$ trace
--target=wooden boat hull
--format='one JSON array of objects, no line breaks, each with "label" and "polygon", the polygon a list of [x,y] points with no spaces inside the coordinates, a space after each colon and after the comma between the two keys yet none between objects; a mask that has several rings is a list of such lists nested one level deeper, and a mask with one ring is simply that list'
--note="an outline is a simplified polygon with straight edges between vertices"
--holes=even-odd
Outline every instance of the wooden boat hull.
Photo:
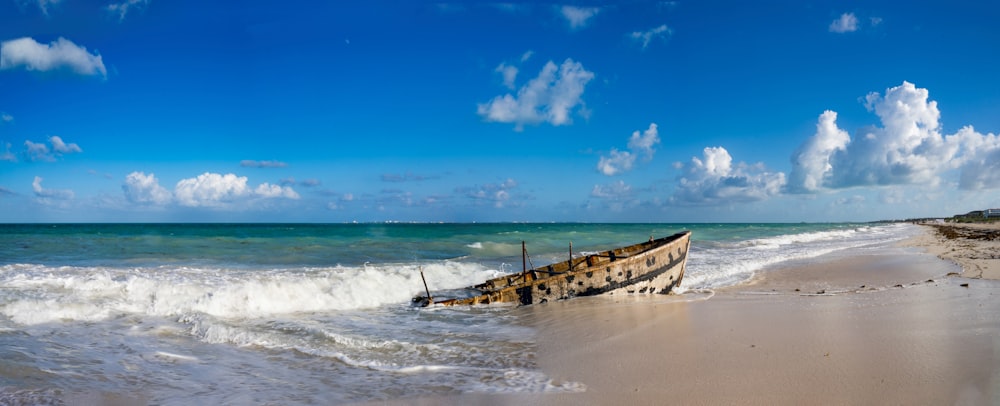
[{"label": "wooden boat hull", "polygon": [[437,301],[424,298],[423,306],[431,303],[445,305],[470,305],[496,303],[516,303],[520,305],[527,305],[582,296],[590,296],[621,289],[629,293],[667,294],[680,284],[683,278],[690,241],[690,231],[685,231],[671,236],[578,258],[489,280],[471,288],[481,292],[480,295],[466,298]]}]

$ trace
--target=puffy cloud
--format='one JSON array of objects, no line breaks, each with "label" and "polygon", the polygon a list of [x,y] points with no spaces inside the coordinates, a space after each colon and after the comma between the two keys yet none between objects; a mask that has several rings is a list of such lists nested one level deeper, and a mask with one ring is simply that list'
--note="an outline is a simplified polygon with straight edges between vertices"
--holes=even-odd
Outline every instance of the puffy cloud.
[{"label": "puffy cloud", "polygon": [[170,191],[160,185],[154,174],[147,175],[143,172],[133,172],[126,176],[125,182],[122,186],[126,199],[133,203],[159,205],[165,205],[171,202],[173,197]]},{"label": "puffy cloud", "polygon": [[802,145],[792,158],[793,167],[790,178],[789,192],[814,192],[824,188],[835,189],[857,186],[922,185],[935,185],[941,183],[941,178],[956,169],[960,171],[958,187],[969,190],[1000,187],[1000,183],[995,175],[1000,167],[1000,139],[997,135],[977,133],[971,126],[964,127],[954,134],[943,136],[940,131],[940,112],[935,101],[929,100],[929,91],[904,81],[900,86],[887,89],[884,96],[874,92],[865,96],[866,107],[880,118],[882,126],[861,129],[852,140],[846,132],[836,127],[836,113],[829,111],[820,116],[816,135]]},{"label": "puffy cloud", "polygon": [[653,39],[659,38],[665,40],[672,34],[672,30],[664,24],[646,31],[638,32],[632,32],[630,36],[633,39],[641,43],[643,49],[646,49]]},{"label": "puffy cloud", "polygon": [[577,29],[585,27],[590,19],[598,14],[602,10],[597,7],[580,7],[568,5],[565,5],[560,8],[561,15],[569,22],[571,29]]},{"label": "puffy cloud", "polygon": [[615,148],[612,148],[608,156],[601,156],[597,166],[598,171],[608,176],[613,176],[623,172],[631,170],[634,164],[636,156],[628,151],[620,151]]},{"label": "puffy cloud", "polygon": [[629,140],[628,148],[634,152],[642,155],[648,159],[652,158],[652,157],[655,152],[655,145],[660,142],[658,135],[658,127],[655,123],[651,123],[647,129],[641,133],[638,131],[634,131]]},{"label": "puffy cloud", "polygon": [[32,184],[34,192],[37,197],[45,200],[49,199],[64,200],[69,200],[73,199],[75,195],[72,190],[48,189],[43,188],[41,184],[43,177],[35,176]]},{"label": "puffy cloud", "polygon": [[977,154],[972,158],[963,166],[959,179],[959,187],[964,190],[972,190],[993,189],[1000,188],[1000,140],[998,136],[993,134],[980,135],[983,142],[987,147],[983,148],[982,152]]},{"label": "puffy cloud", "polygon": [[299,199],[301,196],[290,187],[286,186],[273,185],[268,183],[264,183],[259,185],[254,191],[254,194],[259,197],[266,198],[278,198]]},{"label": "puffy cloud", "polygon": [[763,164],[749,165],[741,162],[735,165],[728,151],[721,147],[704,148],[702,160],[694,156],[690,163],[680,165],[684,172],[670,201],[677,204],[722,204],[732,202],[748,202],[760,200],[780,194],[786,183],[785,173],[775,173],[767,172]]},{"label": "puffy cloud", "polygon": [[488,121],[494,122],[515,123],[517,131],[523,130],[524,124],[535,124],[546,122],[556,126],[571,124],[570,114],[572,110],[583,103],[581,98],[587,83],[594,78],[594,74],[583,67],[580,63],[568,59],[558,66],[552,60],[545,64],[539,75],[520,88],[516,96],[509,93],[495,98],[489,102],[478,105],[477,113]]},{"label": "puffy cloud", "polygon": [[114,3],[107,5],[105,9],[111,14],[115,15],[119,18],[119,22],[123,21],[130,10],[135,10],[144,8],[149,2],[149,0],[128,0],[118,3]]},{"label": "puffy cloud", "polygon": [[858,29],[858,18],[852,13],[844,13],[837,19],[832,22],[829,26],[829,32],[842,33],[857,31]]},{"label": "puffy cloud", "polygon": [[9,123],[7,122],[12,122],[14,119],[14,117],[8,113],[4,112],[0,112],[0,122]]},{"label": "puffy cloud", "polygon": [[285,162],[269,160],[262,161],[248,160],[242,160],[240,163],[241,167],[266,168],[283,168],[289,166]]},{"label": "puffy cloud", "polygon": [[456,192],[461,193],[478,203],[483,202],[491,203],[495,208],[502,208],[506,206],[510,206],[511,194],[511,190],[517,187],[517,182],[512,179],[508,179],[501,184],[489,184],[473,187],[465,187],[456,189]]},{"label": "puffy cloud", "polygon": [[290,187],[264,183],[254,188],[247,186],[247,178],[229,174],[205,173],[195,178],[183,179],[176,184],[174,194],[177,203],[184,206],[193,207],[224,207],[240,200],[256,197],[263,198],[280,198],[297,199],[301,196]]},{"label": "puffy cloud", "polygon": [[819,116],[816,134],[800,147],[792,158],[793,169],[789,177],[789,190],[793,192],[810,192],[818,190],[831,173],[833,169],[831,159],[834,153],[845,150],[850,142],[850,137],[847,132],[836,126],[837,112],[828,110]]},{"label": "puffy cloud", "polygon": [[69,69],[81,75],[99,75],[106,78],[107,72],[100,55],[89,53],[85,47],[81,47],[66,39],[61,37],[49,44],[42,44],[29,37],[24,37],[17,39],[0,42],[0,70],[22,67],[28,70],[46,71],[62,69]]},{"label": "puffy cloud", "polygon": [[503,76],[503,81],[505,86],[512,90],[515,89],[515,85],[516,77],[519,71],[517,67],[508,65],[504,63],[502,63],[494,70]]},{"label": "puffy cloud", "polygon": [[634,131],[629,140],[628,145],[628,151],[620,151],[613,147],[608,156],[601,156],[597,166],[598,171],[608,176],[612,176],[632,169],[637,157],[640,156],[647,161],[652,158],[655,151],[655,145],[660,142],[656,123],[651,123],[647,130],[642,132]]},{"label": "puffy cloud", "polygon": [[50,142],[53,146],[54,151],[61,154],[78,153],[82,152],[82,149],[75,143],[66,143],[58,136],[50,136]]},{"label": "puffy cloud", "polygon": [[205,173],[195,178],[184,179],[178,182],[175,187],[176,198],[181,205],[192,207],[198,207],[205,206],[209,207],[220,206],[240,198],[250,196],[251,190],[247,185],[247,178],[229,174],[224,175],[213,173]]}]

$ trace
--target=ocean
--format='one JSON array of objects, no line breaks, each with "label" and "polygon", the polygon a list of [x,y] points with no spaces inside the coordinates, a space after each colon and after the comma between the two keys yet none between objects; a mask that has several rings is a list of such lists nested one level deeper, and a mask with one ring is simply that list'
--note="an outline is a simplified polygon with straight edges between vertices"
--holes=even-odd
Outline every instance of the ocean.
[{"label": "ocean", "polygon": [[521,268],[521,242],[525,241],[532,266],[565,260],[572,241],[574,253],[597,252],[691,229],[692,245],[679,297],[744,282],[757,273],[793,261],[809,261],[827,254],[882,248],[921,231],[907,224],[578,224],[506,223],[502,224],[54,224],[0,225],[0,404],[57,404],[74,398],[101,404],[110,401],[165,404],[336,404],[464,393],[538,393],[586,391],[585,383],[552,380],[536,366],[535,330],[519,321],[517,308],[507,305],[448,308],[416,308],[409,300],[424,291],[421,270],[432,292],[453,291]]}]

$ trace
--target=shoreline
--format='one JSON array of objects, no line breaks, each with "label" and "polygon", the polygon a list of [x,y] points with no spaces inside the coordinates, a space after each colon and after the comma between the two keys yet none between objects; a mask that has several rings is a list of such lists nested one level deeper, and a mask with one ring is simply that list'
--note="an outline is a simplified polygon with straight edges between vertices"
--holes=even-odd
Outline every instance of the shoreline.
[{"label": "shoreline", "polygon": [[[751,282],[716,290],[713,295],[692,293],[666,296],[598,296],[524,307],[515,310],[524,324],[538,331],[538,367],[556,383],[573,382],[586,388],[582,393],[479,394],[396,400],[378,404],[484,404],[494,405],[685,404],[1000,404],[1000,284],[987,269],[974,278],[956,277],[961,250],[926,230],[923,234],[893,247],[858,253],[829,254],[817,260],[789,263],[759,273]],[[980,241],[954,240],[960,244],[981,248]]]},{"label": "shoreline", "polygon": [[960,275],[967,278],[1000,280],[1000,223],[922,223],[921,226],[933,230],[908,242],[912,246],[921,247],[940,258],[960,265],[963,271]]}]

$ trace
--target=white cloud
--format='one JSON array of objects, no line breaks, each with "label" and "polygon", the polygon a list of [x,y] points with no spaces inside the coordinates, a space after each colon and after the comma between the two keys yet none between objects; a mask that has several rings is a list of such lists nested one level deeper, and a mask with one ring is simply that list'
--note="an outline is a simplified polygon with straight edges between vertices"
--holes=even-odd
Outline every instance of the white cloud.
[{"label": "white cloud", "polygon": [[850,137],[847,132],[836,126],[837,112],[826,110],[819,118],[815,135],[802,145],[792,158],[793,168],[789,177],[789,189],[793,192],[805,191],[810,192],[818,190],[830,175],[833,169],[831,159],[834,153],[845,150],[850,142]]},{"label": "white cloud", "polygon": [[254,188],[247,186],[247,178],[229,174],[205,173],[195,178],[182,179],[175,187],[174,194],[177,203],[183,206],[194,207],[224,207],[242,200],[252,198],[280,198],[297,199],[301,196],[290,187],[264,183]]},{"label": "white cloud", "polygon": [[61,154],[79,153],[83,150],[75,143],[66,143],[58,136],[53,136],[49,139],[54,151]]},{"label": "white cloud", "polygon": [[568,5],[565,5],[560,8],[561,15],[569,22],[571,29],[579,29],[585,27],[590,19],[598,14],[602,9],[595,7],[580,7]]},{"label": "white cloud", "polygon": [[178,203],[184,206],[195,207],[213,207],[220,206],[250,195],[251,191],[247,184],[247,178],[231,174],[222,175],[214,173],[205,173],[195,178],[184,179],[178,182],[175,187],[175,192]]},{"label": "white cloud", "polygon": [[286,186],[273,185],[268,183],[264,183],[255,188],[254,194],[259,197],[266,198],[278,198],[299,199],[301,196],[290,187]]},{"label": "white cloud", "polygon": [[125,182],[122,186],[126,199],[133,203],[160,205],[164,205],[168,204],[172,201],[173,197],[170,191],[160,185],[154,174],[147,175],[143,172],[133,172],[126,176]]},{"label": "white cloud", "polygon": [[27,139],[24,144],[26,149],[25,151],[30,161],[54,161],[54,156],[50,152],[49,148],[43,143],[35,143]]},{"label": "white cloud", "polygon": [[728,151],[721,147],[704,148],[702,160],[694,156],[690,163],[679,165],[685,172],[679,180],[678,186],[670,200],[674,203],[683,205],[694,204],[705,204],[710,205],[734,202],[748,202],[761,200],[780,194],[786,183],[785,174],[780,172],[775,173],[767,172],[762,164],[748,165],[742,162],[735,165]]},{"label": "white cloud", "polygon": [[630,36],[633,39],[641,43],[643,49],[646,49],[653,39],[659,38],[666,40],[667,37],[672,34],[672,30],[665,24],[643,32],[632,32]]},{"label": "white cloud", "polygon": [[852,13],[844,13],[837,19],[832,22],[829,26],[829,32],[841,33],[852,32],[858,30],[858,18]]},{"label": "white cloud", "polygon": [[882,126],[861,129],[852,140],[846,132],[836,127],[836,112],[828,111],[819,117],[816,135],[801,146],[792,159],[793,167],[788,191],[799,192],[814,192],[824,188],[835,189],[857,186],[920,185],[940,185],[943,177],[955,170],[959,171],[959,187],[968,190],[1000,187],[1000,183],[994,174],[1000,167],[996,158],[1000,158],[1000,136],[977,133],[971,126],[964,127],[955,134],[943,136],[940,131],[940,112],[935,101],[929,100],[929,91],[904,81],[901,85],[887,89],[884,96],[874,92],[866,96],[866,107],[880,118]]},{"label": "white cloud", "polygon": [[149,2],[149,0],[127,0],[120,3],[113,3],[106,6],[106,10],[110,13],[118,16],[120,22],[124,20],[129,11],[144,8]]},{"label": "white cloud", "polygon": [[52,150],[45,143],[36,143],[29,140],[25,140],[25,153],[30,161],[38,161],[51,162],[56,160],[56,158],[65,154],[79,153],[83,151],[76,143],[66,143],[58,136],[51,136],[48,141],[52,144]]},{"label": "white cloud", "polygon": [[17,39],[0,42],[0,70],[22,67],[28,70],[47,71],[62,69],[69,69],[81,75],[99,75],[103,77],[108,76],[101,55],[89,53],[85,47],[81,47],[66,39],[61,37],[49,44],[42,44],[29,37],[24,37]]},{"label": "white cloud", "polygon": [[660,142],[658,135],[658,127],[655,123],[651,123],[647,129],[641,133],[638,131],[634,131],[630,138],[628,145],[628,148],[634,152],[642,155],[649,160],[655,152],[655,145]]},{"label": "white cloud", "polygon": [[243,167],[266,168],[283,168],[289,166],[285,162],[270,160],[261,161],[249,160],[242,160],[239,164]]},{"label": "white cloud", "polygon": [[601,156],[597,166],[598,171],[608,176],[612,176],[632,169],[637,158],[641,156],[645,160],[651,160],[655,152],[655,145],[660,142],[658,135],[657,125],[653,122],[644,132],[634,131],[629,140],[628,145],[628,151],[620,151],[616,148],[612,148],[608,156]]},{"label": "white cloud", "polygon": [[15,119],[14,118],[13,116],[5,112],[0,112],[0,121],[7,123],[11,122]]},{"label": "white cloud", "polygon": [[535,124],[546,122],[556,126],[571,124],[570,112],[583,103],[581,98],[586,85],[595,75],[586,69],[579,63],[567,58],[560,66],[550,61],[544,66],[539,75],[520,88],[515,96],[509,93],[495,98],[489,102],[478,105],[477,112],[487,120],[492,122],[515,123],[517,131],[523,130],[524,124]]},{"label": "white cloud", "polygon": [[615,148],[612,148],[608,156],[601,156],[597,166],[598,171],[608,176],[612,176],[631,170],[634,165],[636,157],[628,151],[620,151]]},{"label": "white cloud", "polygon": [[516,77],[519,71],[517,67],[508,65],[504,63],[502,63],[494,70],[503,76],[503,82],[505,86],[512,90],[515,89],[515,83]]},{"label": "white cloud", "polygon": [[75,195],[72,190],[48,189],[43,188],[41,184],[43,177],[35,176],[32,184],[35,195],[40,198],[43,199],[69,200],[73,199]]}]

